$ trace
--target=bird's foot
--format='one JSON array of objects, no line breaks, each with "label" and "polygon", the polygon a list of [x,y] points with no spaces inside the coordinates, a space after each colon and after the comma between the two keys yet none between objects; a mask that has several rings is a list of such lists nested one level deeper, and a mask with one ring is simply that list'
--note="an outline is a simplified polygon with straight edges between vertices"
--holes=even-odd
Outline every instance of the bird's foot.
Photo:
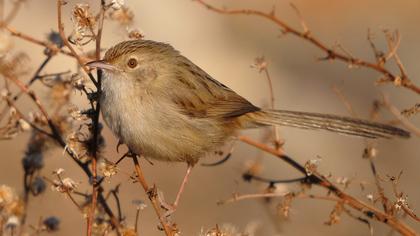
[{"label": "bird's foot", "polygon": [[178,207],[174,204],[170,204],[165,202],[161,202],[161,208],[165,210],[165,212],[163,216],[166,218],[167,218],[173,215],[175,212],[177,208]]},{"label": "bird's foot", "polygon": [[165,211],[163,215],[164,218],[168,218],[176,211],[177,207],[177,203],[167,203],[164,198],[162,192],[159,191],[157,197],[157,199],[159,203],[161,208]]}]

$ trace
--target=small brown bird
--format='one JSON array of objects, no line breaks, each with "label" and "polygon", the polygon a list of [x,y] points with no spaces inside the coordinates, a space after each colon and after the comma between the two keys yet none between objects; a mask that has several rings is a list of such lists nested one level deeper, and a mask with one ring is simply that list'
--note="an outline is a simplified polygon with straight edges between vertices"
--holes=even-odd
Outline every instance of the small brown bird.
[{"label": "small brown bird", "polygon": [[[102,92],[100,98],[103,118],[115,135],[134,152],[154,159],[173,162],[187,162],[189,166],[186,177],[187,178],[193,164],[197,162],[199,158],[221,146],[231,137],[243,129],[272,125],[288,126],[306,129],[326,130],[341,134],[370,138],[389,138],[393,136],[410,137],[408,131],[392,126],[364,120],[333,115],[282,110],[262,109],[252,104],[229,88],[216,80],[168,44],[147,40],[133,40],[119,43],[107,51],[103,60],[87,63],[88,66],[103,69]],[[179,194],[174,205],[176,206],[179,199]],[[185,178],[180,190],[185,186]]]}]

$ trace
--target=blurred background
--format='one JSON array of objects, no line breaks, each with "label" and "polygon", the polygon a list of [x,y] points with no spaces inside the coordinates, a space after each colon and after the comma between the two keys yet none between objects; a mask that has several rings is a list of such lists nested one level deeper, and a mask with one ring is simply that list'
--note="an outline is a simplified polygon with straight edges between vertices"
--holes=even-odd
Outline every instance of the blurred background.
[{"label": "blurred background", "polygon": [[[326,55],[308,43],[291,35],[282,36],[280,31],[273,23],[251,16],[230,16],[217,14],[190,0],[125,0],[135,14],[134,23],[131,27],[140,29],[148,39],[170,43],[185,55],[215,78],[258,106],[269,105],[268,87],[264,75],[251,67],[256,57],[264,56],[268,62],[275,92],[276,108],[345,115],[350,115],[331,87],[336,85],[348,99],[361,117],[368,118],[374,100],[379,98],[382,91],[400,109],[412,107],[418,100],[418,95],[405,89],[395,87],[391,84],[375,86],[374,81],[381,76],[372,70],[352,68],[340,62],[317,62],[318,58]],[[230,197],[232,193],[251,193],[260,192],[268,186],[244,182],[241,177],[248,164],[258,159],[261,163],[261,176],[277,179],[299,178],[299,173],[285,163],[243,143],[237,143],[231,159],[222,165],[214,167],[203,167],[196,165],[174,217],[183,235],[196,235],[216,225],[230,224],[241,229],[257,227],[255,235],[370,235],[367,226],[343,214],[341,223],[331,226],[324,225],[335,203],[318,200],[297,199],[293,202],[290,219],[286,221],[277,215],[275,205],[261,200],[248,200],[217,206],[216,202]],[[420,14],[420,2],[416,0],[387,1],[379,0],[364,0],[342,1],[321,0],[315,1],[293,0],[313,34],[328,45],[341,44],[356,57],[375,60],[366,38],[368,29],[374,33],[377,46],[385,49],[386,45],[382,31],[386,29],[399,31],[402,37],[401,45],[398,52],[414,83],[420,84],[418,60],[420,53]],[[361,158],[366,143],[361,139],[347,137],[325,132],[305,131],[281,127],[280,133],[285,142],[284,148],[289,155],[302,164],[311,159],[322,157],[319,168],[322,173],[336,177],[349,177],[353,182],[346,191],[367,202],[367,195],[376,192],[368,160]],[[420,208],[419,167],[419,139],[415,137],[408,140],[378,140],[377,145],[379,153],[376,161],[380,176],[397,175],[403,170],[400,188],[407,196],[411,207],[418,213]],[[85,221],[69,199],[54,191],[48,191],[43,195],[32,200],[30,205],[28,223],[36,224],[40,216],[57,215],[61,220],[61,230],[54,235],[80,235],[85,233]],[[132,162],[127,160],[122,162],[119,173],[102,185],[106,188],[110,188],[121,182],[120,192],[123,211],[128,225],[132,225],[136,216],[132,200],[143,199],[148,206],[140,215],[139,224],[141,235],[164,235],[156,230],[158,222],[144,193],[137,183],[132,183],[129,177],[133,170]],[[43,40],[51,30],[56,30],[56,1],[46,0],[28,0],[10,26]],[[0,183],[15,187],[18,191],[22,191],[22,172],[21,161],[29,135],[21,135],[16,140],[0,142]],[[152,166],[142,161],[148,183],[156,183],[169,202],[173,202],[187,165],[156,162]],[[247,0],[233,1],[208,1],[209,3],[230,8],[254,8],[269,12],[276,4],[276,15],[293,26],[300,27],[299,19],[287,1]],[[60,150],[50,151],[45,161],[44,175],[49,176],[56,168],[65,168],[65,175],[81,183],[80,191],[91,191],[86,186],[86,178],[76,165]],[[43,59],[42,48],[19,39],[14,39],[14,50],[26,52],[30,57],[30,66],[34,71]],[[103,46],[107,48],[127,38],[125,31],[113,23],[105,22]],[[76,69],[75,61],[59,54],[46,68],[45,73],[50,73]],[[107,145],[105,156],[114,162],[122,155],[115,152],[117,141],[106,127],[104,131]],[[75,3],[90,3],[92,9],[98,9],[97,1],[83,1],[69,0],[64,13],[67,34],[71,32],[70,12]],[[375,235],[384,235],[389,231],[389,227],[372,221]],[[251,130],[243,133],[259,140],[264,137],[264,130]],[[76,92],[73,96],[74,103],[81,107],[85,104]],[[405,219],[408,224],[420,232],[420,225],[411,219]],[[296,185],[278,186],[279,191],[298,189]],[[392,197],[391,183],[385,181],[386,192]],[[385,111],[380,113],[383,120],[394,119]],[[364,180],[367,184],[367,189],[361,192],[359,184]],[[32,110],[28,100],[23,100],[20,105]],[[419,116],[410,120],[420,128]],[[217,157],[201,160],[206,163],[216,161]],[[314,187],[313,192],[321,195],[326,193]],[[42,94],[43,89],[40,85],[37,90]]]}]

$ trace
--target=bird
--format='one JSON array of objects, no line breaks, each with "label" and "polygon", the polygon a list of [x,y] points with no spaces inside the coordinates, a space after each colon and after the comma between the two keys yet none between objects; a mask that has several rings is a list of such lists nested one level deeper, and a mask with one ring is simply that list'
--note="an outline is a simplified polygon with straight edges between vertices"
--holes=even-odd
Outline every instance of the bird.
[{"label": "bird", "polygon": [[[231,89],[212,77],[169,44],[145,39],[138,39],[121,42],[107,50],[102,60],[93,61],[85,64],[89,67],[102,70],[102,76],[100,98],[101,110],[104,121],[121,143],[126,144],[131,151],[152,159],[170,162],[185,162],[189,165],[180,189],[181,193],[191,170],[198,160],[221,146],[241,130],[269,126],[286,126],[314,130],[325,130],[340,134],[373,139],[399,137],[406,138],[410,137],[410,133],[398,127],[366,120],[335,115],[286,110],[264,109],[254,105]],[[178,204],[180,194],[179,192],[173,206]]]}]

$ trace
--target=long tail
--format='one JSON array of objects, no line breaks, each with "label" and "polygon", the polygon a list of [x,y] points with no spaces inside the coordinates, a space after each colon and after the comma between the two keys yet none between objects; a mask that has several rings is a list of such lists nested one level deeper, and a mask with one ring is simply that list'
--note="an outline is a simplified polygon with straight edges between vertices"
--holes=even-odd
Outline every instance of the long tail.
[{"label": "long tail", "polygon": [[305,129],[325,130],[341,134],[370,138],[390,138],[395,136],[399,137],[408,138],[410,137],[410,133],[402,129],[393,126],[365,120],[340,116],[315,113],[301,112],[282,110],[263,110],[258,112],[248,113],[255,124],[260,125],[275,125],[295,127]]}]

